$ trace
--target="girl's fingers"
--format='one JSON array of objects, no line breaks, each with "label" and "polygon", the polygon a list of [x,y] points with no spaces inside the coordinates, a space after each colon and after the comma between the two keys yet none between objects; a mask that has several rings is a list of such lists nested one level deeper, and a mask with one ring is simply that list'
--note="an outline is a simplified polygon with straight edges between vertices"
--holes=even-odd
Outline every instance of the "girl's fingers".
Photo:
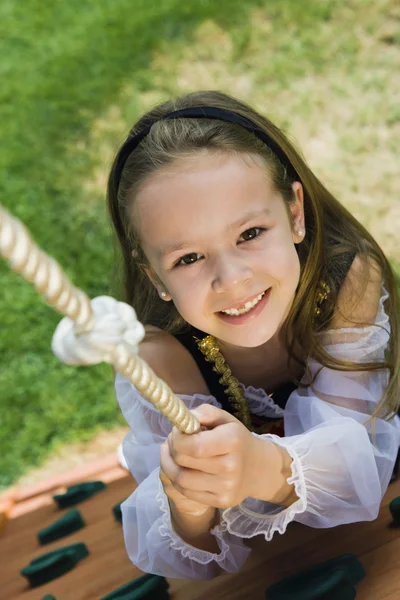
[{"label": "girl's fingers", "polygon": [[206,403],[194,408],[191,412],[199,419],[201,426],[207,427],[208,429],[212,429],[220,425],[221,425],[233,422],[239,422],[238,419],[231,414],[224,410],[216,407],[210,404]]},{"label": "girl's fingers", "polygon": [[245,430],[245,427],[239,422],[234,422],[219,426],[213,430],[202,431],[198,433],[190,435],[184,434],[174,427],[168,438],[171,453],[174,457],[177,455],[185,455],[200,459],[226,455],[238,448],[242,433],[241,429]]},{"label": "girl's fingers", "polygon": [[221,478],[213,474],[180,466],[176,464],[169,451],[168,446],[162,444],[160,454],[160,463],[161,469],[165,475],[178,490],[185,495],[187,490],[198,491],[205,491],[209,492],[216,491],[221,485]]},{"label": "girl's fingers", "polygon": [[164,475],[172,482],[176,477],[179,471],[179,466],[175,462],[171,454],[167,443],[165,441],[160,447],[160,475],[162,471]]},{"label": "girl's fingers", "polygon": [[210,474],[211,475],[222,476],[233,474],[235,469],[234,461],[234,457],[227,455],[219,456],[209,459],[199,459],[184,455],[178,455],[172,460],[181,467]]},{"label": "girl's fingers", "polygon": [[171,480],[169,478],[160,466],[160,470],[159,475],[160,479],[163,484],[164,485],[168,485],[172,484]]},{"label": "girl's fingers", "polygon": [[189,515],[196,515],[204,513],[204,509],[208,509],[209,505],[204,505],[186,497],[174,487],[171,481],[160,467],[160,479],[163,485],[164,491],[168,498],[173,504],[176,509],[182,513],[185,513]]},{"label": "girl's fingers", "polygon": [[190,469],[180,468],[176,478],[172,482],[177,488],[182,493],[186,495],[186,491],[201,491],[215,493],[222,487],[221,479],[214,475]]},{"label": "girl's fingers", "polygon": [[201,491],[185,490],[184,494],[188,499],[199,503],[205,505],[212,506],[216,508],[228,508],[230,504],[224,501],[223,497],[218,496],[213,493],[206,491]]}]

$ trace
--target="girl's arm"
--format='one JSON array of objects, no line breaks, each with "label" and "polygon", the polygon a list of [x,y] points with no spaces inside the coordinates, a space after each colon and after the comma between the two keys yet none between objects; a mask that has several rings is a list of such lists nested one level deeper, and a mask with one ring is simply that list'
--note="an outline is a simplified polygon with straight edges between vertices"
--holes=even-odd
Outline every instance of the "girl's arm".
[{"label": "girl's arm", "polygon": [[209,531],[218,524],[219,519],[217,509],[211,506],[204,505],[189,499],[178,491],[163,469],[164,464],[170,465],[173,460],[169,450],[169,446],[166,441],[160,448],[161,463],[160,470],[160,479],[162,483],[164,492],[168,498],[169,507],[171,516],[171,524],[174,530],[181,538],[184,542],[202,550],[214,553],[219,553],[219,547],[215,538]]},{"label": "girl's arm", "polygon": [[[220,512],[213,509],[202,517],[188,518],[169,504],[160,476],[160,449],[173,428],[168,420],[140,395],[133,385],[121,375],[117,374],[116,381],[117,398],[124,416],[131,428],[123,443],[123,451],[133,477],[139,485],[133,493],[122,505],[124,539],[128,554],[132,562],[143,571],[170,577],[193,579],[210,579],[224,572],[232,573],[238,571],[247,559],[250,551],[243,541],[227,532],[218,522]],[[177,382],[173,387],[191,410],[205,402],[221,408],[219,403],[209,394],[204,382],[198,381],[200,375],[194,370],[190,353],[186,362],[184,347],[175,348],[177,341],[172,339],[170,348],[159,346],[152,352],[149,346],[144,349],[148,355],[144,357],[155,371],[171,385],[166,373],[177,373],[179,365],[183,373],[179,389]],[[163,334],[163,343],[169,344],[167,334]],[[161,368],[153,362],[156,355]],[[172,362],[170,371],[167,363],[168,359]],[[202,393],[193,393],[198,387]]]},{"label": "girl's arm", "polygon": [[215,554],[219,553],[219,547],[216,538],[209,532],[219,523],[219,515],[217,509],[210,507],[201,515],[190,515],[179,510],[171,500],[169,501],[171,516],[171,523],[174,530],[181,538],[184,542],[202,550]]}]

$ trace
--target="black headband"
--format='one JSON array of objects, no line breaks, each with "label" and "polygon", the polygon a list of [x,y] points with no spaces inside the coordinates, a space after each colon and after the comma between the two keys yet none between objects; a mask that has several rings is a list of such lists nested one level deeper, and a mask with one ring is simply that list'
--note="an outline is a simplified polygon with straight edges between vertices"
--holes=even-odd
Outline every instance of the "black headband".
[{"label": "black headband", "polygon": [[128,157],[139,144],[148,134],[151,128],[156,122],[167,119],[188,118],[202,118],[219,120],[234,123],[239,125],[253,133],[268,146],[293,178],[299,180],[299,176],[286,155],[275,141],[265,132],[261,128],[245,117],[226,109],[205,106],[203,107],[192,107],[180,109],[167,114],[154,121],[148,125],[142,130],[129,138],[121,148],[114,170],[114,178],[117,190],[119,185],[122,172]]}]

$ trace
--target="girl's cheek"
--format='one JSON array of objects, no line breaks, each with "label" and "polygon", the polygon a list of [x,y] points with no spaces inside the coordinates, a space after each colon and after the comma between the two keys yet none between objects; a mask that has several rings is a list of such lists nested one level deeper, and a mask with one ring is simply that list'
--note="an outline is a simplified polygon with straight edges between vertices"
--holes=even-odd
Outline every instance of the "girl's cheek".
[{"label": "girl's cheek", "polygon": [[175,306],[178,311],[182,316],[188,315],[195,315],[199,316],[200,312],[200,308],[205,303],[200,294],[192,294],[193,290],[188,291],[179,297],[174,300]]},{"label": "girl's cheek", "polygon": [[187,299],[196,300],[200,295],[204,295],[204,291],[210,283],[208,274],[203,270],[193,267],[181,267],[182,271],[179,273],[174,273],[173,276],[169,278],[169,282],[170,286],[168,288],[173,297],[176,297],[177,301],[181,301],[186,302]]}]

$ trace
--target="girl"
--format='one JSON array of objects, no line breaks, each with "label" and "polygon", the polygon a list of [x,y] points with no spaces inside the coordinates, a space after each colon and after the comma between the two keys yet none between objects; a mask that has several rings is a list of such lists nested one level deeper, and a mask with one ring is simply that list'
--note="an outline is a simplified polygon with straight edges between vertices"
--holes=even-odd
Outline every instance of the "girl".
[{"label": "girl", "polygon": [[198,92],[158,106],[138,120],[116,157],[109,180],[109,209],[122,251],[124,300],[133,305],[147,332],[140,354],[200,418],[202,432],[189,436],[179,432],[119,374],[116,379],[117,398],[132,432],[124,440],[123,451],[138,487],[122,506],[125,542],[131,561],[142,570],[170,577],[209,579],[223,572],[234,573],[243,565],[250,551],[244,539],[263,534],[267,542],[293,520],[319,528],[376,518],[382,498],[392,475],[400,442],[399,396],[397,378],[400,362],[398,325],[399,301],[391,267],[377,243],[352,215],[327,191],[279,129],[248,106],[219,92]]}]

